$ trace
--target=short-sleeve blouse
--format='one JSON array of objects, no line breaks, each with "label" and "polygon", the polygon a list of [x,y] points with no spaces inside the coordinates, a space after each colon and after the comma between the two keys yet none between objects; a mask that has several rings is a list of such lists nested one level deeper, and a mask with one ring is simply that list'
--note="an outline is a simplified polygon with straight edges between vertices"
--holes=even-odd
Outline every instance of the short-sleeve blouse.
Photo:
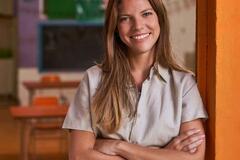
[{"label": "short-sleeve blouse", "polygon": [[182,72],[166,68],[160,65],[156,65],[151,68],[148,78],[143,82],[140,96],[136,104],[136,113],[133,118],[123,117],[122,120],[121,126],[116,133],[110,134],[99,128],[93,128],[92,122],[91,111],[90,107],[95,93],[101,79],[102,70],[97,66],[93,66],[86,71],[75,95],[74,99],[69,108],[68,112],[64,121],[63,128],[93,132],[97,136],[104,138],[119,139],[144,146],[164,146],[173,138],[179,134],[181,123],[190,121],[201,118],[206,119],[207,115],[200,96],[194,76],[190,73]]}]

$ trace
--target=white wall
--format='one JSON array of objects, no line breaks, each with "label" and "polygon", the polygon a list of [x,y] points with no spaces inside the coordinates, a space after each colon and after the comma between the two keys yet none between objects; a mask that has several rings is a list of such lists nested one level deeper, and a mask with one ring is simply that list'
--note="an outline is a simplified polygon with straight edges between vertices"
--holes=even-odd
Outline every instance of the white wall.
[{"label": "white wall", "polygon": [[180,61],[186,66],[193,71],[195,70],[195,57],[196,33],[196,0],[165,0],[166,7],[169,13],[170,27],[171,37],[171,41],[173,49],[173,51]]}]

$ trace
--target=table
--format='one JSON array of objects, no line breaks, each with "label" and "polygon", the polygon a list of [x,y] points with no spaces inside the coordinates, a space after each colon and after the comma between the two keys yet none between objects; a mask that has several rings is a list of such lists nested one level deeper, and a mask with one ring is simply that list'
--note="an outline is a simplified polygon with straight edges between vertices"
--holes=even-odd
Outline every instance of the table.
[{"label": "table", "polygon": [[10,107],[10,112],[13,118],[19,120],[21,124],[21,156],[22,160],[29,160],[28,153],[29,148],[28,148],[30,133],[32,124],[31,124],[33,119],[44,119],[48,118],[50,119],[60,117],[64,118],[68,110],[68,106],[63,106],[60,105],[58,106],[14,106]]},{"label": "table", "polygon": [[29,94],[29,104],[31,104],[32,100],[36,90],[49,89],[73,89],[77,88],[80,82],[81,81],[65,81],[53,82],[49,82],[33,81],[24,81],[23,84],[24,87],[28,90]]}]

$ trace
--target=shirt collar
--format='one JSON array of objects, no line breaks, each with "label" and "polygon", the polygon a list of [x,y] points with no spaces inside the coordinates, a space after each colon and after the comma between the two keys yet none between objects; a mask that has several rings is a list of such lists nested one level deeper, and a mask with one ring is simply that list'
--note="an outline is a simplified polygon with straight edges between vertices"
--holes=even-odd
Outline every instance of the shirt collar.
[{"label": "shirt collar", "polygon": [[151,69],[149,76],[150,80],[152,78],[155,73],[157,75],[159,79],[161,79],[165,82],[167,83],[169,78],[169,68],[165,67],[158,63],[155,63]]},{"label": "shirt collar", "polygon": [[[151,68],[150,70],[149,77],[146,79],[151,80],[154,75],[156,74],[159,79],[159,80],[163,80],[166,84],[168,82],[169,78],[169,69],[168,67],[164,67],[164,66],[156,62]],[[134,88],[134,85],[132,84],[127,85],[131,88]]]}]

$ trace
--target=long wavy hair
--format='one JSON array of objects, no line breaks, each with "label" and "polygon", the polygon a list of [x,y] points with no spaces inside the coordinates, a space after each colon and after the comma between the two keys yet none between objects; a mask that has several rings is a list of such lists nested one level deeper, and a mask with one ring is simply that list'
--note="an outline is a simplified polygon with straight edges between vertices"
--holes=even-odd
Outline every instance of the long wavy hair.
[{"label": "long wavy hair", "polygon": [[[130,65],[127,56],[127,47],[121,40],[118,34],[117,23],[118,25],[118,6],[121,2],[121,0],[109,0],[107,8],[105,14],[105,25],[104,29],[105,43],[105,53],[104,58],[101,64],[99,65],[102,70],[102,75],[100,83],[95,94],[91,108],[92,110],[93,124],[100,127],[109,133],[113,133],[117,131],[121,125],[121,121],[123,116],[123,113],[127,113],[130,118],[134,116],[135,112],[135,102],[131,92],[129,92],[129,85],[134,84],[132,76],[130,72]],[[171,47],[169,37],[169,22],[166,10],[162,0],[148,0],[157,15],[161,30],[160,36],[155,45],[155,54],[154,61],[164,66],[175,70],[189,72],[177,63],[171,51]]]}]

